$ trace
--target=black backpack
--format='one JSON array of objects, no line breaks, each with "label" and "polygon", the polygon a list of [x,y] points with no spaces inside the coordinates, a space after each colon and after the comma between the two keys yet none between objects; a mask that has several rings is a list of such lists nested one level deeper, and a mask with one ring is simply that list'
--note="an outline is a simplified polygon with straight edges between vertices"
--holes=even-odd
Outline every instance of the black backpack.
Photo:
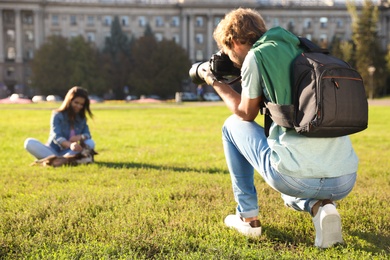
[{"label": "black backpack", "polygon": [[362,78],[360,74],[344,61],[330,55],[328,51],[320,48],[306,38],[299,38],[301,47],[305,50],[302,54],[295,58],[292,65],[293,80],[292,91],[292,105],[281,105],[265,101],[261,111],[265,116],[265,130],[267,137],[272,121],[280,126],[293,129],[300,134],[310,137],[337,137],[352,134],[363,130],[367,128],[368,120],[368,103]]}]

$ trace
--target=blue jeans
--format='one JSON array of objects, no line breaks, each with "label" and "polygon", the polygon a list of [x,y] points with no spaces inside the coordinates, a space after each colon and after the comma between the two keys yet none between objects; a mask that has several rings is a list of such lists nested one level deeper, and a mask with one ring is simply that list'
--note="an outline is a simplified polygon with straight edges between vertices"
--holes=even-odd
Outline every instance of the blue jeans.
[{"label": "blue jeans", "polygon": [[254,183],[254,170],[258,171],[266,183],[281,194],[284,201],[285,205],[299,211],[305,211],[311,213],[311,209],[316,202],[324,199],[339,200],[347,196],[354,186],[356,179],[356,173],[333,178],[296,178],[281,174],[271,167],[270,160],[271,151],[268,144],[263,128],[255,122],[242,121],[242,120],[233,115],[226,120],[222,130],[224,150],[228,168],[231,176],[234,196],[237,206],[236,211],[241,217],[246,218],[257,216],[259,212],[257,193]]},{"label": "blue jeans", "polygon": [[[57,152],[49,146],[45,145],[38,140],[33,138],[27,138],[24,143],[24,146],[26,150],[36,158],[38,159],[42,159],[52,155],[61,156],[67,156],[77,154],[78,152],[73,151],[69,149],[65,149],[60,151],[59,153]],[[88,139],[84,141],[86,145],[93,149],[95,148],[95,143],[92,139]]]}]

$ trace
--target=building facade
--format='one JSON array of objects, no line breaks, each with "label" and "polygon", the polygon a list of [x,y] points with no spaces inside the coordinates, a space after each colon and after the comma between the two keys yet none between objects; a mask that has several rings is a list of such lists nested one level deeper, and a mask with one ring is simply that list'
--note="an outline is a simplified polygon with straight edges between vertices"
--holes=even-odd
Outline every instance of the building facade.
[{"label": "building facade", "polygon": [[[248,0],[241,1],[225,0],[50,0],[1,0],[0,5],[0,96],[11,93],[21,93],[29,95],[28,91],[31,80],[30,62],[34,57],[34,53],[44,43],[46,38],[51,35],[59,35],[69,38],[81,35],[90,43],[100,49],[103,47],[106,37],[110,36],[111,23],[116,15],[119,19],[124,33],[131,37],[139,38],[143,34],[148,23],[158,40],[164,39],[172,39],[186,50],[192,62],[206,60],[218,49],[212,37],[213,29],[228,11],[238,7],[244,7],[256,9],[261,13],[266,22],[268,28],[280,26],[290,30],[299,35],[314,39],[325,45],[335,36],[341,39],[351,39],[351,19],[344,2],[340,0]],[[386,1],[374,1],[380,8],[379,32],[384,48],[390,41],[389,30],[390,12]]]}]

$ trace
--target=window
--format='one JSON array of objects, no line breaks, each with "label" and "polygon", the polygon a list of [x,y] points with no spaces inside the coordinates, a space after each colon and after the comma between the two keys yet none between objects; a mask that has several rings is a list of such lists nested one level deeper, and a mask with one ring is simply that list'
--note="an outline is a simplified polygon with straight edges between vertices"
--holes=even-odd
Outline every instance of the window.
[{"label": "window", "polygon": [[216,17],[214,20],[214,26],[217,26],[220,22],[222,19],[221,17]]},{"label": "window", "polygon": [[337,19],[336,22],[336,28],[343,28],[343,24],[344,24],[342,19]]},{"label": "window", "polygon": [[195,59],[198,61],[203,61],[204,59],[203,51],[202,50],[198,50],[196,51],[196,55]]},{"label": "window", "polygon": [[103,21],[103,25],[106,26],[111,26],[112,21],[112,17],[110,16],[105,16]]},{"label": "window", "polygon": [[77,25],[77,17],[74,15],[70,15],[70,25]]},{"label": "window", "polygon": [[76,38],[78,35],[78,33],[76,32],[70,32],[69,35],[71,39]]},{"label": "window", "polygon": [[155,23],[156,27],[163,27],[164,25],[164,21],[162,17],[161,16],[157,16],[159,17],[156,17]]},{"label": "window", "polygon": [[155,35],[155,39],[159,42],[161,42],[163,39],[163,35],[160,33],[156,33]]},{"label": "window", "polygon": [[146,20],[145,16],[142,16],[138,17],[138,23],[139,27],[145,27],[146,25]]},{"label": "window", "polygon": [[273,21],[273,27],[276,27],[280,25],[279,20],[278,18],[274,18]]},{"label": "window", "polygon": [[57,30],[54,30],[50,33],[53,35],[60,36],[61,35],[61,31]]},{"label": "window", "polygon": [[7,59],[10,60],[14,60],[16,56],[16,52],[14,47],[9,47],[7,50]]},{"label": "window", "polygon": [[320,37],[320,42],[323,43],[327,43],[327,35],[325,34],[321,34]]},{"label": "window", "polygon": [[127,16],[122,16],[120,20],[121,24],[121,25],[126,27],[129,26],[129,17]]},{"label": "window", "polygon": [[95,42],[95,34],[92,32],[87,32],[87,42],[91,42],[89,43]]},{"label": "window", "polygon": [[32,42],[34,38],[33,35],[32,31],[26,31],[25,34],[25,41],[27,41]]},{"label": "window", "polygon": [[320,20],[320,28],[324,29],[327,28],[328,18],[324,17],[321,17]]},{"label": "window", "polygon": [[8,41],[14,41],[15,39],[15,31],[11,29],[8,29],[7,32],[7,37]]},{"label": "window", "polygon": [[26,54],[25,55],[27,60],[29,60],[33,59],[33,50],[32,49],[28,49],[27,51],[26,49]]},{"label": "window", "polygon": [[22,15],[22,23],[25,24],[33,24],[33,17],[31,12],[23,12]]},{"label": "window", "polygon": [[310,18],[306,18],[304,21],[304,28],[309,29],[312,27],[312,22]]},{"label": "window", "polygon": [[59,25],[59,16],[57,15],[52,15],[51,19],[52,21],[52,25]]},{"label": "window", "polygon": [[287,26],[287,30],[291,31],[292,33],[294,31],[295,25],[294,20],[292,19],[288,22]]},{"label": "window", "polygon": [[196,41],[198,44],[202,44],[204,41],[204,39],[203,34],[198,33],[197,35],[196,33]]},{"label": "window", "polygon": [[177,44],[181,43],[180,42],[180,36],[178,34],[174,34],[172,38],[173,41]]},{"label": "window", "polygon": [[14,76],[13,75],[15,69],[12,67],[8,67],[7,70],[6,74],[7,74],[8,77]]},{"label": "window", "polygon": [[197,18],[196,16],[196,27],[203,27],[204,24],[203,17],[198,16]]},{"label": "window", "polygon": [[15,17],[14,12],[8,11],[4,11],[3,16],[4,14],[4,20],[6,24],[14,24],[15,22]]},{"label": "window", "polygon": [[174,27],[179,27],[180,25],[180,20],[178,16],[174,16],[173,18],[172,16],[171,26]]},{"label": "window", "polygon": [[94,16],[88,16],[87,19],[87,25],[90,26],[94,25]]}]

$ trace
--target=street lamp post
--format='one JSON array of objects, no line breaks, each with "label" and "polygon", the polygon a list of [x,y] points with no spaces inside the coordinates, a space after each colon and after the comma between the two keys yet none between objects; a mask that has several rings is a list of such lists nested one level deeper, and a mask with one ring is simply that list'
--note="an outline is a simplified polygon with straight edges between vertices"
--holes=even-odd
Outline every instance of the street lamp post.
[{"label": "street lamp post", "polygon": [[374,91],[373,76],[376,69],[374,66],[370,66],[368,67],[368,71],[370,78],[370,84],[369,88],[370,86],[369,93],[369,99],[373,100]]}]

